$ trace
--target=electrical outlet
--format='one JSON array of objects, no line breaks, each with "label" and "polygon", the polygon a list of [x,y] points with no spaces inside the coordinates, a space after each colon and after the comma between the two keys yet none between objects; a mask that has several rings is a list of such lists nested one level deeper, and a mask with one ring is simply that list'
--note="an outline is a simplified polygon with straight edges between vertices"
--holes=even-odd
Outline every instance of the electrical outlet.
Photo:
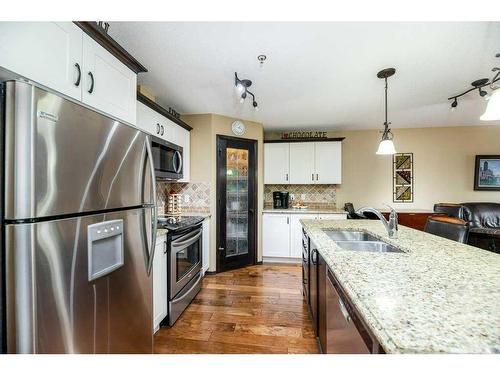
[{"label": "electrical outlet", "polygon": [[190,196],[187,194],[185,194],[184,197],[184,203],[188,204],[190,201]]},{"label": "electrical outlet", "polygon": [[290,194],[290,198],[291,200],[295,200],[295,194]]}]

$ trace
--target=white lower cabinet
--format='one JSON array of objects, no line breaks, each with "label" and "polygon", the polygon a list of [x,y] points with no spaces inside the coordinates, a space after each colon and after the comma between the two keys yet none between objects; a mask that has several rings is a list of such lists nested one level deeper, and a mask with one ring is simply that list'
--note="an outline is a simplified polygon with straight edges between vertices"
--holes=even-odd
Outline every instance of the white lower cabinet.
[{"label": "white lower cabinet", "polygon": [[342,213],[328,214],[306,214],[294,213],[290,214],[282,213],[263,213],[263,257],[272,258],[284,258],[299,259],[302,255],[302,226],[300,222],[301,219],[322,220],[343,220],[347,218],[347,214]]},{"label": "white lower cabinet", "polygon": [[202,270],[203,274],[209,269],[209,265],[210,243],[210,218],[206,218],[203,222],[202,231],[203,229],[202,236]]},{"label": "white lower cabinet", "polygon": [[311,220],[317,219],[317,214],[291,214],[290,217],[291,224],[290,229],[290,257],[295,258],[300,258],[302,255],[302,226],[300,222],[301,219],[313,219]]},{"label": "white lower cabinet", "polygon": [[263,217],[263,256],[272,257],[290,257],[290,214],[264,214]]},{"label": "white lower cabinet", "polygon": [[155,253],[153,260],[153,328],[155,333],[159,328],[160,323],[167,315],[168,311],[167,288],[167,252],[166,235],[158,237],[156,242]]}]

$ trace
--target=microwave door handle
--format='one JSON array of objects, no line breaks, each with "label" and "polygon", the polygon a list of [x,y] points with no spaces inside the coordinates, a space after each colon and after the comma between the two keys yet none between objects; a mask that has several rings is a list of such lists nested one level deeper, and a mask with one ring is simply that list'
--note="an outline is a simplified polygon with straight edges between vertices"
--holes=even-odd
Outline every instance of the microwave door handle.
[{"label": "microwave door handle", "polygon": [[177,160],[177,165],[175,166],[174,164],[174,168],[176,173],[180,173],[182,169],[182,156],[181,154],[177,149],[174,154],[174,160]]},{"label": "microwave door handle", "polygon": [[147,260],[148,259],[147,269],[148,277],[151,273],[152,268],[155,250],[157,233],[157,210],[156,187],[155,174],[153,162],[153,157],[151,147],[151,142],[148,135],[146,138],[146,149],[149,161],[151,180],[151,191],[153,204],[152,211],[152,229],[150,249],[148,252]]}]

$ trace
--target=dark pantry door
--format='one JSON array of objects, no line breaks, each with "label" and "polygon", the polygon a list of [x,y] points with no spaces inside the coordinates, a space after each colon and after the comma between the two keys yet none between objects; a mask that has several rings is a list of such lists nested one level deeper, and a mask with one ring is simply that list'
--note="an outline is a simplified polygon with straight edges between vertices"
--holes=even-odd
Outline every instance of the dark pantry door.
[{"label": "dark pantry door", "polygon": [[257,165],[256,161],[257,153],[257,141],[223,136],[217,136],[217,272],[241,267],[256,264],[256,197],[257,191],[256,187]]}]

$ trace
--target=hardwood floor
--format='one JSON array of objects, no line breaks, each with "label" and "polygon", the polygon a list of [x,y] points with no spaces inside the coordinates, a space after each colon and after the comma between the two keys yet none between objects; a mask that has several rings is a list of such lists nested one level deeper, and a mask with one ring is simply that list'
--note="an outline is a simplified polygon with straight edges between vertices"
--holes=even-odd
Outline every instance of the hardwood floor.
[{"label": "hardwood floor", "polygon": [[318,353],[318,348],[311,320],[302,296],[302,278],[300,265],[264,264],[204,277],[201,291],[172,328],[162,327],[154,337],[155,353],[241,353],[245,354],[270,353],[282,354],[291,353]]}]

